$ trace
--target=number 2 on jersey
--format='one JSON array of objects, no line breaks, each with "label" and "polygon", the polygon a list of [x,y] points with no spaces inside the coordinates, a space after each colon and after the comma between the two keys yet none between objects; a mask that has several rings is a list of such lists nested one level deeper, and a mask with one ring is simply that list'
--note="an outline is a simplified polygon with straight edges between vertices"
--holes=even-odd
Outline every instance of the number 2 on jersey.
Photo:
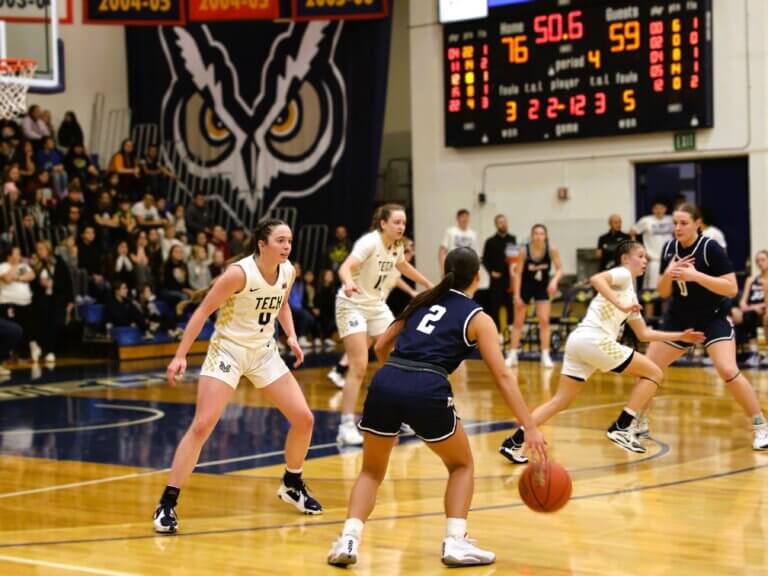
[{"label": "number 2 on jersey", "polygon": [[428,335],[432,334],[435,328],[434,323],[438,322],[445,314],[447,310],[445,307],[438,305],[434,305],[429,309],[430,313],[425,315],[417,327],[418,331]]}]

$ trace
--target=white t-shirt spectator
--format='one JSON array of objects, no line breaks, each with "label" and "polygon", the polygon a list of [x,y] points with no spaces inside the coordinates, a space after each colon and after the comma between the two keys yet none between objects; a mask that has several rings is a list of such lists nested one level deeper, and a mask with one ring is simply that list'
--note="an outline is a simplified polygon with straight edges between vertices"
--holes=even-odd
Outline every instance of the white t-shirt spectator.
[{"label": "white t-shirt spectator", "polygon": [[703,236],[711,238],[717,242],[723,249],[727,249],[727,245],[726,240],[724,234],[720,229],[715,226],[710,226],[701,232]]},{"label": "white t-shirt spectator", "polygon": [[[0,304],[11,304],[19,306],[25,306],[31,304],[32,300],[32,293],[30,283],[19,281],[14,281],[7,283],[0,281]],[[17,268],[19,277],[32,270],[26,263],[20,263]],[[7,262],[0,263],[0,276],[7,274],[11,268],[11,264]]]},{"label": "white t-shirt spectator", "polygon": [[138,219],[145,221],[154,221],[160,219],[157,209],[154,205],[149,208],[146,207],[143,201],[139,201],[132,206],[131,211],[134,216]]},{"label": "white t-shirt spectator", "polygon": [[480,252],[476,232],[471,229],[462,230],[456,226],[452,226],[446,230],[441,246],[445,248],[449,252],[455,248],[464,247],[470,247],[480,256]]}]

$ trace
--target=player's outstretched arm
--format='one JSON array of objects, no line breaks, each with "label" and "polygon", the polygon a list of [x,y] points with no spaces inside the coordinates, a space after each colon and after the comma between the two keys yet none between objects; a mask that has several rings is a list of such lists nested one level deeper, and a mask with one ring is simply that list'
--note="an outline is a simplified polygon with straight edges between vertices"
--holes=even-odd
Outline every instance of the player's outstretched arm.
[{"label": "player's outstretched arm", "polygon": [[397,268],[403,275],[428,289],[433,287],[433,284],[414,267],[408,261],[402,261],[396,265]]},{"label": "player's outstretched arm", "polygon": [[470,322],[467,332],[468,340],[477,342],[478,348],[483,359],[486,363],[504,400],[525,428],[525,440],[529,451],[536,454],[542,459],[546,459],[546,450],[544,438],[538,430],[531,414],[519,389],[516,379],[506,366],[498,342],[498,337],[495,324],[488,314],[481,312],[475,315]]},{"label": "player's outstretched arm", "polygon": [[691,329],[675,332],[655,330],[647,326],[643,318],[639,317],[628,321],[628,323],[639,340],[644,342],[661,341],[681,341],[692,344],[704,343],[706,335],[702,332]]}]

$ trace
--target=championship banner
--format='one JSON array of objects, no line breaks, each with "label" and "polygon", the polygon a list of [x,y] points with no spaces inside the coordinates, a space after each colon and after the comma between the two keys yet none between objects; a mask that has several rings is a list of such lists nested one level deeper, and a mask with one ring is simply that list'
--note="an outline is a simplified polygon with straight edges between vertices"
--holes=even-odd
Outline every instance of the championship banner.
[{"label": "championship banner", "polygon": [[214,179],[225,183],[232,212],[260,216],[280,207],[295,206],[300,224],[345,224],[355,236],[367,228],[373,205],[384,117],[391,21],[387,20],[217,23],[155,28],[126,28],[130,101],[133,123],[157,125],[163,156],[190,190],[209,189],[205,183]]}]

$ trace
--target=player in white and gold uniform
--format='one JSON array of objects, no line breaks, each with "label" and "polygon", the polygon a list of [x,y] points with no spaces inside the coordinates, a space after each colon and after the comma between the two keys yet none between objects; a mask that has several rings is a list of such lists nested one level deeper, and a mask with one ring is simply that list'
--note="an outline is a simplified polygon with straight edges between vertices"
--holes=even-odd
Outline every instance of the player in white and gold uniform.
[{"label": "player in white and gold uniform", "polygon": [[378,208],[374,216],[372,230],[357,240],[352,251],[339,269],[339,274],[342,284],[336,298],[336,324],[348,356],[349,366],[342,396],[342,415],[336,442],[344,445],[362,445],[362,438],[354,422],[354,414],[360,387],[368,365],[368,350],[377,337],[384,333],[394,318],[385,301],[390,278],[398,272],[425,287],[432,287],[431,283],[404,258],[403,236],[406,224],[406,216],[403,207],[391,203]]},{"label": "player in white and gold uniform", "polygon": [[[558,389],[554,397],[534,410],[533,417],[537,427],[568,407],[586,381],[596,370],[637,376],[659,384],[663,376],[662,370],[647,357],[631,348],[617,342],[623,323],[627,321],[640,341],[659,341],[680,340],[692,343],[704,342],[704,333],[690,330],[678,332],[664,332],[648,328],[640,314],[641,309],[634,288],[634,280],[645,272],[648,260],[643,246],[639,242],[629,241],[618,246],[615,259],[622,265],[592,276],[591,283],[598,294],[591,302],[585,317],[568,337]],[[647,451],[637,438],[634,413],[626,407],[607,433],[609,439],[626,450],[639,453]],[[522,428],[505,440],[500,449],[501,454],[514,463],[526,463],[527,459],[522,453],[525,432]]]},{"label": "player in white and gold uniform", "polygon": [[254,230],[255,254],[234,262],[215,282],[191,318],[175,356],[167,370],[167,377],[170,384],[186,370],[186,354],[209,316],[218,308],[219,314],[206,358],[200,373],[196,410],[193,421],[176,450],[168,481],[153,519],[155,532],[174,533],[178,528],[175,508],[182,485],[196,466],[201,450],[243,377],[262,390],[264,394],[287,418],[291,426],[285,443],[286,469],[278,494],[281,499],[307,514],[321,514],[322,506],[309,494],[301,477],[302,468],[311,440],[314,419],[300,387],[277,351],[274,338],[275,320],[279,321],[287,337],[287,343],[296,357],[296,368],[303,360],[303,353],[297,342],[290,309],[287,300],[294,278],[294,268],[288,260],[293,237],[290,228],[281,220],[265,220]]}]

